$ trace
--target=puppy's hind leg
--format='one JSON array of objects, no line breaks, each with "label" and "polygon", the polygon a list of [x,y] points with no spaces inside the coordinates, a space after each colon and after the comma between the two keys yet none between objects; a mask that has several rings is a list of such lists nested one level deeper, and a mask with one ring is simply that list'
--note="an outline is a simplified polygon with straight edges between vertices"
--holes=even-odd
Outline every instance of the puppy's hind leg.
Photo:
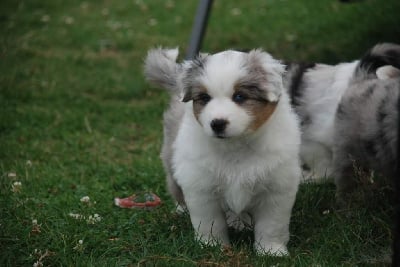
[{"label": "puppy's hind leg", "polygon": [[186,211],[186,206],[184,198],[181,187],[176,183],[175,178],[174,180],[170,174],[167,174],[167,183],[168,189],[170,193],[174,198],[176,202],[176,212],[178,213],[182,213]]},{"label": "puppy's hind leg", "polygon": [[336,187],[336,200],[339,206],[345,207],[349,201],[350,196],[357,184],[354,171],[355,167],[354,161],[351,158],[349,154],[343,151],[340,147],[335,147],[333,155],[333,169],[334,167],[333,174],[334,180]]}]

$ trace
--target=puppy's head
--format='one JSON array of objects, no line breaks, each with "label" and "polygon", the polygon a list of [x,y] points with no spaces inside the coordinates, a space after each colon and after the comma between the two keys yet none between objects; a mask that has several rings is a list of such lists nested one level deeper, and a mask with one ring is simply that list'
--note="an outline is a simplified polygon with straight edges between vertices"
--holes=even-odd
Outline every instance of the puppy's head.
[{"label": "puppy's head", "polygon": [[253,50],[248,53],[233,51],[226,51],[212,55],[202,55],[193,61],[187,61],[182,64],[182,85],[184,94],[183,102],[193,101],[193,114],[206,133],[210,136],[221,138],[227,138],[241,136],[258,130],[269,118],[273,113],[278,102],[283,88],[282,81],[283,65],[273,58],[267,53],[260,50]]}]

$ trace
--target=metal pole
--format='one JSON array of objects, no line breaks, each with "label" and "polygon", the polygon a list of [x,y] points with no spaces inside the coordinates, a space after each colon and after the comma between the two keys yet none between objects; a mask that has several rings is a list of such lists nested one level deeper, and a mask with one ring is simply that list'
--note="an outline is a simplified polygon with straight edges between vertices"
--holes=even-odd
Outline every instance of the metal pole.
[{"label": "metal pole", "polygon": [[200,0],[196,13],[195,20],[193,26],[189,44],[186,54],[186,59],[193,59],[198,53],[200,49],[203,38],[206,28],[210,11],[213,1],[214,0]]}]

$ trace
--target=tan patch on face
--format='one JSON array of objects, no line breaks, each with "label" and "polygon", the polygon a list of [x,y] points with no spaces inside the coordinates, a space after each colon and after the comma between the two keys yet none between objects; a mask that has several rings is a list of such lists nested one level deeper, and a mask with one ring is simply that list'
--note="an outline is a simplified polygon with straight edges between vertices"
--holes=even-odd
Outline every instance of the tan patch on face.
[{"label": "tan patch on face", "polygon": [[253,121],[250,126],[251,130],[255,131],[260,127],[268,120],[275,110],[276,106],[277,106],[277,102],[270,102],[264,101],[252,100],[242,106],[254,117]]},{"label": "tan patch on face", "polygon": [[193,112],[195,117],[199,122],[200,124],[199,118],[200,114],[206,105],[207,103],[204,102],[204,98],[203,100],[202,97],[204,94],[208,94],[207,91],[207,89],[203,86],[201,86],[193,90]]},{"label": "tan patch on face", "polygon": [[[254,131],[256,130],[264,124],[274,112],[278,102],[272,102],[267,100],[267,94],[265,90],[261,89],[262,84],[265,83],[265,80],[261,81],[266,78],[262,76],[262,79],[260,78],[258,82],[253,80],[248,80],[244,79],[236,84],[234,87],[233,101],[247,111],[253,118],[253,120],[249,128]],[[241,97],[242,101],[238,100],[235,101],[236,97],[234,96],[238,93]]]}]

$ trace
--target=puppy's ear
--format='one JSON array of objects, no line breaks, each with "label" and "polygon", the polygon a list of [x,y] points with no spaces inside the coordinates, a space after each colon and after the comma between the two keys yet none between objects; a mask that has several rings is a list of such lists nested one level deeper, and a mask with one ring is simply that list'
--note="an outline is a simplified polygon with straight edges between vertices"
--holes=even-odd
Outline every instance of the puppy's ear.
[{"label": "puppy's ear", "polygon": [[156,48],[149,51],[145,60],[144,71],[145,76],[147,80],[153,84],[164,88],[175,94],[179,94],[180,90],[178,84],[178,76],[180,72],[180,65],[175,62],[177,58],[179,53],[178,48],[172,49],[168,49]]},{"label": "puppy's ear", "polygon": [[268,101],[272,102],[276,102],[278,101],[283,90],[283,84],[282,79],[285,68],[283,64],[279,61],[275,59],[269,54],[265,52],[260,49],[254,49],[256,50],[251,50],[248,54],[247,62],[250,73],[255,76],[257,80],[258,80],[263,84],[266,91],[266,97]]},{"label": "puppy's ear", "polygon": [[192,88],[196,85],[199,76],[203,74],[208,54],[204,53],[200,53],[195,59],[186,61],[182,64],[183,73],[182,76],[182,85],[184,89],[184,96],[183,94],[182,102],[188,102],[192,100],[193,100]]}]

